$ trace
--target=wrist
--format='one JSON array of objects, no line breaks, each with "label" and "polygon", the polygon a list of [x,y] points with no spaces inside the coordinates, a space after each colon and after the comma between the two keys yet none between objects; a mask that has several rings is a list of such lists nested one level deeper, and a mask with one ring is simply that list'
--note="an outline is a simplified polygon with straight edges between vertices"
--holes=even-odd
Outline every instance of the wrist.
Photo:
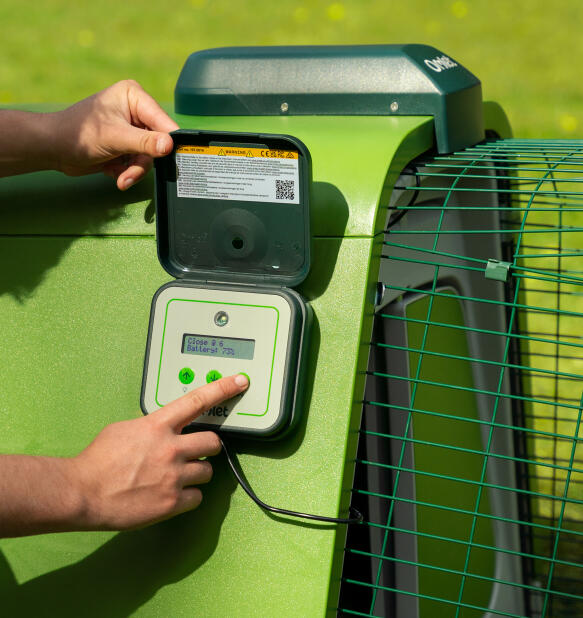
[{"label": "wrist", "polygon": [[61,112],[35,113],[31,128],[31,135],[28,136],[30,140],[35,140],[28,146],[28,151],[35,166],[35,171],[50,170],[60,170],[61,164],[61,158],[59,150],[60,136]]},{"label": "wrist", "polygon": [[61,494],[63,526],[65,530],[86,530],[93,529],[90,513],[91,513],[89,496],[83,482],[83,476],[80,472],[79,463],[76,456],[72,458],[59,458],[54,460],[57,468],[57,473],[60,477],[60,482],[62,489]]},{"label": "wrist", "polygon": [[75,479],[73,460],[64,458],[23,455],[1,455],[0,460],[0,537],[25,535],[86,529],[86,500]]},{"label": "wrist", "polygon": [[38,113],[13,110],[0,111],[0,127],[3,137],[0,147],[0,176],[4,176],[51,169],[59,169],[59,158],[57,148],[59,137],[60,112],[46,113]]}]

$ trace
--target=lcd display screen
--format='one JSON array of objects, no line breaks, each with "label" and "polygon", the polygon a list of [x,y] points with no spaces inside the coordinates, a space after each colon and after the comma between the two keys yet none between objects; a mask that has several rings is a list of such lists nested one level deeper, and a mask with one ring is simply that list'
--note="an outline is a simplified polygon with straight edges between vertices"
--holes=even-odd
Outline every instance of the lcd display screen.
[{"label": "lcd display screen", "polygon": [[196,334],[184,334],[182,342],[182,353],[196,355],[224,358],[241,359],[253,360],[254,354],[255,340],[250,339],[230,338]]}]

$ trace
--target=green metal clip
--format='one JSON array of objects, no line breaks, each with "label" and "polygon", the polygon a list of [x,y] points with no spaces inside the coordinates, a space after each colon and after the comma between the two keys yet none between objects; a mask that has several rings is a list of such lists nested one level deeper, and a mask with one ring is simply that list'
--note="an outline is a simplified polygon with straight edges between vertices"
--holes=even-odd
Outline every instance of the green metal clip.
[{"label": "green metal clip", "polygon": [[501,281],[507,281],[508,275],[509,270],[512,264],[509,262],[500,261],[495,259],[489,259],[486,266],[485,273],[485,278],[490,279]]}]

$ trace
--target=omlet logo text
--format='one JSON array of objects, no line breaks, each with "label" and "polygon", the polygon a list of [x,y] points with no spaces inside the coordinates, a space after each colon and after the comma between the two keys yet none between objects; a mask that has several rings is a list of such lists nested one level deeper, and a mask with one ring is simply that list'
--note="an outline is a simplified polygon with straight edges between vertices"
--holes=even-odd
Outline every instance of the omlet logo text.
[{"label": "omlet logo text", "polygon": [[452,59],[444,55],[431,59],[425,59],[424,64],[434,71],[439,73],[439,72],[458,66]]}]

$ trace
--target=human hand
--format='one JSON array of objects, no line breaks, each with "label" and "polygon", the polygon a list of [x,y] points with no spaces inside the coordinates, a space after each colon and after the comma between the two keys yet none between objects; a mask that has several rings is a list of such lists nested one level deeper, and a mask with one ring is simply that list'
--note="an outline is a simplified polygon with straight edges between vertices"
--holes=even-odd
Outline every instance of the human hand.
[{"label": "human hand", "polygon": [[68,175],[78,176],[102,171],[116,179],[119,190],[125,190],[141,179],[152,166],[153,158],[166,155],[172,150],[173,142],[168,133],[179,128],[167,115],[153,98],[145,92],[139,84],[132,80],[124,80],[66,109],[51,115],[55,125],[55,138],[53,144],[53,156],[56,168]]},{"label": "human hand", "polygon": [[196,485],[208,482],[213,474],[210,462],[199,459],[220,453],[221,446],[218,436],[213,432],[205,431],[181,435],[181,430],[193,420],[215,405],[244,391],[248,385],[247,378],[239,375],[218,380],[197,389],[151,414],[141,418],[115,423],[104,428],[87,448],[71,461],[71,478],[77,493],[84,498],[80,527],[84,529],[98,529],[119,530],[136,528],[162,520],[197,507],[202,499],[202,492]]}]

